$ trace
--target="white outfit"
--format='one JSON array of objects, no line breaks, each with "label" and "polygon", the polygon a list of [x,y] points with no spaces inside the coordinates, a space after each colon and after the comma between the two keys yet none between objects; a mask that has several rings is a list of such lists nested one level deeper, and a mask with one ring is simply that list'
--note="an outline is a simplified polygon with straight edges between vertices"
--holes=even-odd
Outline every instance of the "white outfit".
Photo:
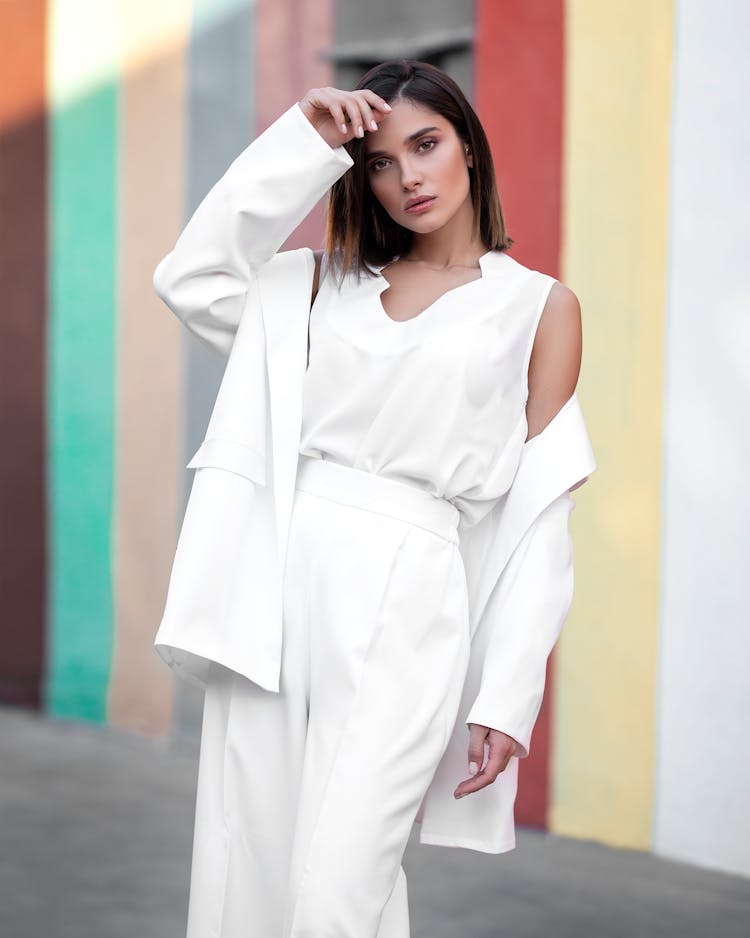
[{"label": "white outfit", "polygon": [[459,524],[475,523],[511,485],[526,435],[524,380],[535,327],[553,279],[529,270],[498,251],[481,258],[482,277],[449,291],[408,323],[390,320],[379,299],[387,284],[382,276],[358,283],[352,274],[341,288],[324,272],[310,319],[310,364],[305,375],[300,458],[290,530],[284,590],[284,635],[280,693],[272,694],[220,664],[213,664],[207,685],[197,800],[188,938],[241,938],[252,911],[254,935],[281,938],[409,938],[409,918],[402,858],[409,831],[454,728],[469,658],[470,632],[466,575],[458,545]]},{"label": "white outfit", "polygon": [[339,290],[334,277],[321,272],[321,287],[310,317],[311,360],[305,378],[300,451],[418,486],[457,505],[464,525],[475,524],[511,486],[527,432],[525,405],[528,395],[526,378],[536,326],[554,278],[522,266],[503,251],[488,251],[480,259],[481,277],[447,291],[416,317],[402,322],[389,318],[379,297],[389,285],[381,273],[357,283],[355,273],[349,273]]},{"label": "white outfit", "polygon": [[[309,248],[280,252],[279,247],[352,160],[343,147],[330,148],[295,104],[248,146],[210,190],[154,273],[154,289],[189,330],[228,360],[204,439],[188,465],[196,470],[174,558],[165,610],[153,645],[176,673],[205,687],[188,938],[406,938],[406,882],[398,864],[422,797],[422,842],[501,853],[515,846],[513,816],[519,758],[526,757],[543,692],[546,661],[569,607],[573,579],[569,489],[596,468],[575,393],[539,436],[525,442],[526,370],[538,318],[553,280],[494,251],[482,257],[482,280],[455,288],[410,322],[392,322],[378,305],[382,276],[360,285],[348,280],[339,296],[325,276],[312,315],[311,364],[305,372],[313,257]],[[466,773],[469,722],[496,727],[516,739],[522,748],[492,785],[456,802],[451,793]]]},{"label": "white outfit", "polygon": [[469,626],[465,579],[456,532],[458,513],[453,506],[414,487],[330,462],[301,456],[292,515],[284,597],[284,638],[280,692],[272,693],[213,662],[205,698],[187,938],[243,938],[249,934],[269,938],[409,938],[409,922],[405,875],[400,865],[414,817],[454,726],[469,654]]}]

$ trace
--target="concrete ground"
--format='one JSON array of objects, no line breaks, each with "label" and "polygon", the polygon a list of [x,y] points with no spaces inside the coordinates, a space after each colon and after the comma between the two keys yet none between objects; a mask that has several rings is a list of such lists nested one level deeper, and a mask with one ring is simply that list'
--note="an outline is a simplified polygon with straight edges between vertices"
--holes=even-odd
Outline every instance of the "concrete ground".
[{"label": "concrete ground", "polygon": [[[0,937],[18,938],[184,938],[198,751],[195,741],[158,744],[114,729],[39,717],[32,713],[0,707]],[[748,938],[750,934],[750,880],[661,859],[646,853],[619,850],[531,830],[519,829],[517,850],[498,856],[418,845],[413,836],[404,863],[408,879],[413,938],[668,938]]]}]

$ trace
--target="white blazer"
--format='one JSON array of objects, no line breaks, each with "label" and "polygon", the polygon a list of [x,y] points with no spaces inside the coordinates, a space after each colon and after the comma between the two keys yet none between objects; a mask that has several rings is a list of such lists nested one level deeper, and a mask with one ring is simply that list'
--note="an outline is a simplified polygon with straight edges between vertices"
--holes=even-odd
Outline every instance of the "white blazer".
[{"label": "white blazer", "polygon": [[[353,161],[343,146],[331,148],[311,125],[296,102],[238,156],[196,209],[172,249],[157,265],[152,279],[157,294],[196,336],[228,361],[202,444],[187,465],[196,469],[175,553],[163,617],[153,642],[162,659],[185,679],[204,687],[211,659],[278,693],[281,659],[283,573],[301,430],[303,380],[307,361],[307,330],[315,260],[311,248],[280,252],[279,247]],[[542,702],[547,658],[557,639],[573,595],[573,556],[567,521],[574,504],[568,491],[597,468],[575,393],[543,431],[525,444],[512,488],[476,526],[458,531],[469,593],[472,648],[460,711],[445,753],[420,809],[422,842],[501,852],[515,847],[513,815],[519,759],[514,758],[491,786],[456,801],[451,795],[459,781],[467,777],[468,723],[479,723],[505,731],[520,743],[519,758],[528,757],[531,733]]]}]

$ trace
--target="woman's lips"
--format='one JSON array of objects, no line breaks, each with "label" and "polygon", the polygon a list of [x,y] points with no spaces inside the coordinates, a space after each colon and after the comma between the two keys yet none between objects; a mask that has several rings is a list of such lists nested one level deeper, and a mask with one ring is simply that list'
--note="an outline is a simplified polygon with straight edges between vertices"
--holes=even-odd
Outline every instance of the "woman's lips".
[{"label": "woman's lips", "polygon": [[406,209],[406,212],[413,214],[418,214],[428,210],[432,207],[437,197],[430,197],[430,198],[420,202]]}]

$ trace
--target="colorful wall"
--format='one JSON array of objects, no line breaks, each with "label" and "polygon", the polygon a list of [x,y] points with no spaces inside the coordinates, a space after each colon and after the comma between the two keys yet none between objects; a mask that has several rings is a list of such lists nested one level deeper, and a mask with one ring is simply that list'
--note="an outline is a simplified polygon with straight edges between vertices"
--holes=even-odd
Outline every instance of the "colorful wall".
[{"label": "colorful wall", "polygon": [[[0,5],[0,276],[6,305],[0,323],[0,410],[5,444],[0,451],[0,552],[3,654],[0,658],[0,701],[54,716],[109,724],[154,737],[198,733],[201,699],[167,670],[152,648],[190,478],[184,466],[201,439],[221,373],[219,363],[187,336],[152,292],[150,275],[203,195],[245,145],[312,85],[352,83],[368,64],[401,54],[430,60],[451,71],[473,101],[491,139],[502,197],[517,259],[559,277],[579,294],[584,318],[584,362],[578,389],[600,469],[575,496],[576,591],[568,621],[549,664],[547,692],[528,760],[522,762],[517,822],[750,876],[750,816],[743,802],[750,783],[745,724],[750,705],[748,432],[750,338],[747,193],[750,180],[750,67],[746,53],[750,8],[743,0],[717,0],[710,9],[696,0],[503,0],[430,4],[425,0],[373,4],[290,0],[8,0]],[[321,244],[322,203],[286,245]]]}]

